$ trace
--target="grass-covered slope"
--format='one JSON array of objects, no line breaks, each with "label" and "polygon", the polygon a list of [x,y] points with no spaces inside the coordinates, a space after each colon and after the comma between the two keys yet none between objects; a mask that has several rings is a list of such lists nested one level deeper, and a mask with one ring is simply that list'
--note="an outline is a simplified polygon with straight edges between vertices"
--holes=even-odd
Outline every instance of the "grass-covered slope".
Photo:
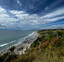
[{"label": "grass-covered slope", "polygon": [[25,50],[27,51],[22,55],[18,55],[10,53],[7,53],[2,56],[0,56],[0,62],[64,62],[64,30],[45,30],[43,31],[38,31],[39,35],[39,36],[32,44],[29,50]]}]

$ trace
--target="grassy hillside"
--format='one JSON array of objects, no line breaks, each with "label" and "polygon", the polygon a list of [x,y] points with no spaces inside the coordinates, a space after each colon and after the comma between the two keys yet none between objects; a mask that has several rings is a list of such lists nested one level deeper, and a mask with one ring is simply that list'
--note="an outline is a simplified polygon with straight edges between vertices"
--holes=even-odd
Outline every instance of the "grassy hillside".
[{"label": "grassy hillside", "polygon": [[17,55],[14,53],[8,53],[8,52],[5,54],[0,56],[0,62],[64,62],[64,30],[45,30],[43,31],[38,31],[39,35],[39,36],[33,43],[30,48],[31,49],[26,50],[26,52],[22,55]]}]

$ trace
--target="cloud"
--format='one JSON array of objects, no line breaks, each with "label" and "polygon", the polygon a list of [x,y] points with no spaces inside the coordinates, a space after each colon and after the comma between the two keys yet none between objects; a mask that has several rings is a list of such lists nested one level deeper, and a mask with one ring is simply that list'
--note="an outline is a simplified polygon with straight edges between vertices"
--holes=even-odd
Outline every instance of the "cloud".
[{"label": "cloud", "polygon": [[21,0],[17,0],[17,2],[21,7],[22,5],[20,1]]},{"label": "cloud", "polygon": [[34,9],[34,5],[30,4],[29,7],[29,9]]},{"label": "cloud", "polygon": [[49,7],[52,8],[53,8],[62,3],[63,1],[64,3],[64,0],[58,0],[56,1],[52,3],[51,3]]},{"label": "cloud", "polygon": [[[0,24],[1,26],[0,27],[2,27],[2,26],[6,26],[6,28],[11,28],[12,29],[13,28],[13,29],[17,29],[20,28],[21,29],[22,28],[23,29],[24,28],[24,29],[42,29],[42,27],[39,26],[40,24],[45,24],[46,25],[46,23],[53,22],[53,21],[57,21],[62,19],[64,19],[64,8],[60,8],[50,13],[41,16],[37,14],[30,14],[23,11],[17,11],[17,10],[8,10],[10,13],[14,15],[15,17],[11,17],[10,14],[8,14],[7,10],[5,10],[4,8],[0,7]],[[59,16],[62,15],[62,16]],[[4,28],[5,28],[5,27]]]},{"label": "cloud", "polygon": [[[15,18],[11,18],[9,15],[8,13],[7,15],[7,12],[4,8],[0,7],[0,27],[6,26],[8,27],[10,24],[16,22],[14,21],[18,21],[19,20]],[[4,28],[5,28],[6,27],[4,27]]]},{"label": "cloud", "polygon": [[[61,19],[64,19],[64,16],[59,16],[64,14],[64,9],[63,8],[59,8],[61,9],[58,9],[50,13],[46,14],[43,16],[44,15],[40,16],[36,14],[33,14],[31,15],[27,13],[26,13],[23,11],[17,11],[15,10],[9,11],[16,16],[20,21],[20,24],[24,25],[28,24],[27,25],[29,24],[32,25],[45,24],[50,22],[57,21]],[[57,16],[59,17],[56,17]],[[52,17],[52,18],[51,19],[51,17]]]},{"label": "cloud", "polygon": [[4,9],[0,6],[0,14],[5,13],[6,13],[6,10]]},{"label": "cloud", "polygon": [[48,27],[42,28],[40,29],[64,29],[64,25],[63,24],[61,25],[52,25]]},{"label": "cloud", "polygon": [[[64,17],[63,13],[64,15],[64,9],[63,8],[59,8],[61,9],[58,9],[50,13],[46,14],[43,16],[44,15],[40,16],[36,14],[33,14],[31,15],[27,13],[26,13],[23,11],[15,11],[17,10],[9,11],[16,16],[19,20],[20,21],[19,25],[22,27],[25,27],[25,29],[29,29],[27,28],[31,29],[29,28],[34,29],[39,28],[37,29],[41,28],[40,29],[42,28],[38,25],[43,24],[47,25],[45,24],[47,23],[57,21],[63,19],[64,19]],[[61,16],[59,15],[63,15],[63,16]],[[56,17],[57,16],[59,17]]]},{"label": "cloud", "polygon": [[54,17],[59,15],[63,15],[64,13],[64,8],[60,8],[52,12],[47,14],[44,16],[42,17],[46,18],[49,18]]}]

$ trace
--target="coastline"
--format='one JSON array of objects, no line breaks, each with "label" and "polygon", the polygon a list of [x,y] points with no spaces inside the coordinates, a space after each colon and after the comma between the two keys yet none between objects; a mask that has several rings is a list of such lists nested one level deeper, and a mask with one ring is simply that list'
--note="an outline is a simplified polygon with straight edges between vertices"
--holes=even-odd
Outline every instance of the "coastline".
[{"label": "coastline", "polygon": [[21,55],[28,49],[29,49],[32,43],[37,39],[38,35],[37,31],[36,33],[35,31],[31,37],[26,39],[25,41],[18,45],[16,47],[14,51],[14,53]]},{"label": "coastline", "polygon": [[[29,49],[31,44],[37,39],[38,35],[37,30],[36,32],[32,32],[32,34],[29,34],[26,38],[25,36],[26,39],[22,42],[21,42],[18,44],[16,45],[12,45],[16,47],[14,51],[15,54],[23,55],[22,54],[27,50],[25,49]],[[7,52],[11,52],[10,51],[8,47],[7,49],[0,51],[1,56],[2,55]],[[12,46],[11,45],[11,47],[12,47]]]}]

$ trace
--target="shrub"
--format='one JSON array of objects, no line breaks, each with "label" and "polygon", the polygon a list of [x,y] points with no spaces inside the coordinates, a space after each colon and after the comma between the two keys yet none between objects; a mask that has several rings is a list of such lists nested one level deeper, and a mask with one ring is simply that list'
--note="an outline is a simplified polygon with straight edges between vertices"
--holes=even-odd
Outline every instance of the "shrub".
[{"label": "shrub", "polygon": [[58,31],[57,34],[58,32],[58,36],[62,36],[62,31]]},{"label": "shrub", "polygon": [[16,47],[14,46],[9,49],[12,53]]}]

